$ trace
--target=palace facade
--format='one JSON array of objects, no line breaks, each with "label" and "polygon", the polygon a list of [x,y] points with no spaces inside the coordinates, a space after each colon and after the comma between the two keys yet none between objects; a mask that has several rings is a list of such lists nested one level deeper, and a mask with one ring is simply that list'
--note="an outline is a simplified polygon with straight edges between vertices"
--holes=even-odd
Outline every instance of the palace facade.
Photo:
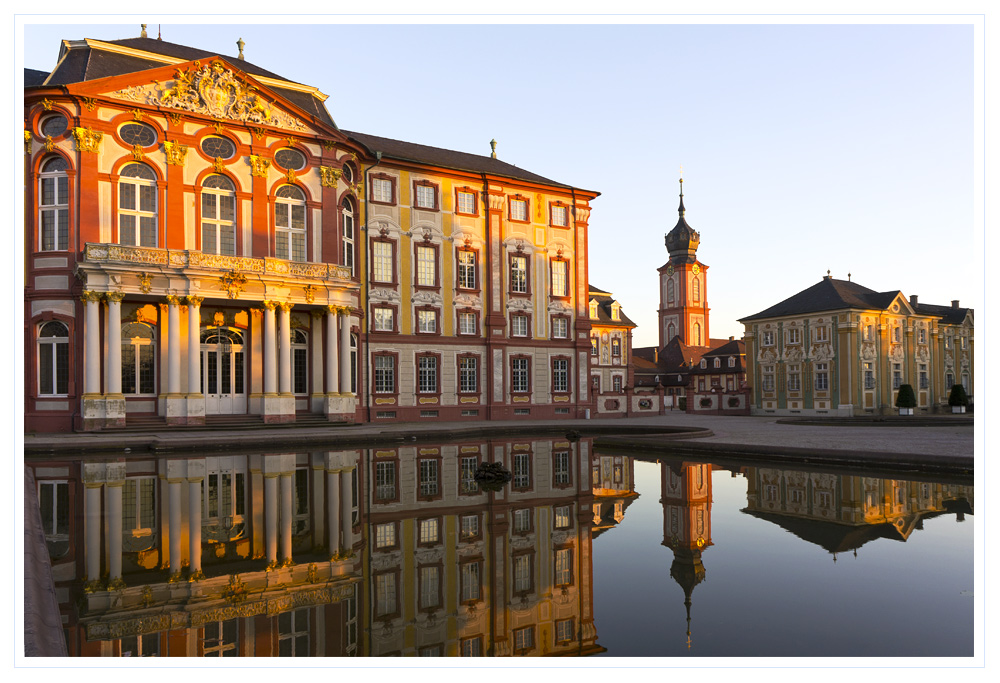
[{"label": "palace facade", "polygon": [[591,405],[587,273],[587,220],[595,192],[560,184],[499,160],[340,130],[325,107],[326,94],[259,68],[240,56],[233,58],[145,37],[129,39],[64,41],[54,70],[25,72],[25,428],[29,431],[118,428],[140,415],[169,424],[201,424],[211,415],[259,415],[264,422],[291,422],[313,413],[334,421],[582,416]]},{"label": "palace facade", "polygon": [[838,414],[843,415],[894,414],[897,392],[904,383],[913,386],[919,413],[946,411],[950,387],[961,382],[971,399],[974,388],[974,310],[960,307],[957,299],[948,306],[922,304],[915,295],[908,299],[899,291],[877,292],[850,281],[837,280],[827,275],[818,283],[757,314],[743,318],[752,400],[752,414]]}]

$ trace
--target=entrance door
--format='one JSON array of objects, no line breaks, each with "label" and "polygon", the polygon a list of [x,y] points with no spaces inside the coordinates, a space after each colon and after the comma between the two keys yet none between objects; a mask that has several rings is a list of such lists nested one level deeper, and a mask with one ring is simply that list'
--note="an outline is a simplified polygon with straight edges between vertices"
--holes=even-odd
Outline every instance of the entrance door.
[{"label": "entrance door", "polygon": [[245,355],[243,349],[243,333],[239,329],[224,327],[207,327],[202,332],[202,364],[201,368],[202,390],[206,400],[206,414],[245,414],[247,410],[247,399],[245,387]]}]

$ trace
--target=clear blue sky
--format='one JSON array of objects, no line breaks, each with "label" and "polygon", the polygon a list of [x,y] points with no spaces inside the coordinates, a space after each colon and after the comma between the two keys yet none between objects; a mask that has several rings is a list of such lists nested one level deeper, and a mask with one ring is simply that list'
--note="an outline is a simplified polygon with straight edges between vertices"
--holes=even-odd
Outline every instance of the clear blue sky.
[{"label": "clear blue sky", "polygon": [[[612,292],[638,326],[634,346],[656,345],[657,269],[667,261],[663,238],[676,222],[678,168],[683,164],[687,221],[702,234],[698,258],[708,266],[712,337],[743,336],[738,321],[818,282],[827,271],[879,291],[900,290],[926,303],[980,305],[984,256],[974,246],[984,227],[974,224],[973,29],[968,25],[737,25],[286,25],[229,23],[222,25],[162,24],[162,39],[233,56],[242,37],[247,60],[291,80],[316,86],[329,95],[327,106],[340,128],[485,155],[494,137],[499,158],[551,179],[600,192],[590,219],[590,283]],[[116,39],[139,36],[138,17],[135,24],[25,25],[23,66],[46,70],[53,68],[61,39]]]}]

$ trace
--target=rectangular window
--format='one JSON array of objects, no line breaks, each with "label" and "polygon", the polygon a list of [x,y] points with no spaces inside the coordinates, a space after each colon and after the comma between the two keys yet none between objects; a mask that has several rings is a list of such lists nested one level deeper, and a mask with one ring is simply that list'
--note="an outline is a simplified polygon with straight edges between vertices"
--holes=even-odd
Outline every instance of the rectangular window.
[{"label": "rectangular window", "polygon": [[459,360],[459,389],[460,393],[476,393],[478,390],[478,358],[474,357],[461,357]]},{"label": "rectangular window", "polygon": [[436,209],[436,187],[428,185],[416,185],[416,207],[426,209]]},{"label": "rectangular window", "polygon": [[460,578],[461,601],[466,602],[475,601],[480,599],[480,562],[468,562],[461,565]]},{"label": "rectangular window", "polygon": [[829,328],[825,326],[815,328],[815,341],[821,343],[829,341]]},{"label": "rectangular window", "polygon": [[38,486],[38,498],[43,530],[50,556],[55,557],[61,557],[69,551],[69,484],[65,481],[39,481]]},{"label": "rectangular window", "polygon": [[120,642],[121,652],[122,657],[160,657],[160,633],[157,632],[122,638]]},{"label": "rectangular window", "polygon": [[554,359],[552,362],[552,388],[553,392],[565,393],[569,391],[569,362],[565,359]]},{"label": "rectangular window", "polygon": [[946,387],[949,391],[954,384],[954,375],[951,371],[946,374]]},{"label": "rectangular window", "polygon": [[612,378],[612,389],[614,393],[622,393],[622,377],[619,375],[614,375]]},{"label": "rectangular window", "polygon": [[571,484],[570,454],[567,450],[553,453],[553,481],[556,486],[565,486]]},{"label": "rectangular window", "polygon": [[395,393],[395,387],[394,374],[395,370],[394,363],[394,358],[391,356],[374,356],[374,371],[375,393]]},{"label": "rectangular window", "polygon": [[515,337],[528,337],[528,317],[524,315],[513,315],[511,318],[511,335]]},{"label": "rectangular window", "polygon": [[478,485],[475,479],[475,474],[478,468],[478,456],[463,456],[460,462],[460,492],[464,494],[478,493]]},{"label": "rectangular window", "polygon": [[435,544],[439,542],[439,521],[437,518],[421,520],[419,524],[419,544]]},{"label": "rectangular window", "polygon": [[922,327],[918,329],[918,344],[926,344],[926,329]]},{"label": "rectangular window", "polygon": [[788,391],[792,391],[796,392],[801,390],[801,382],[800,365],[788,365],[788,379],[787,381]]},{"label": "rectangular window", "polygon": [[767,366],[763,366],[762,371],[762,389],[766,392],[773,392],[775,387],[774,368],[773,364]]},{"label": "rectangular window", "polygon": [[372,277],[374,282],[389,283],[394,282],[393,246],[391,242],[375,241],[373,244],[373,264]]},{"label": "rectangular window", "polygon": [[621,339],[617,337],[613,337],[611,340],[611,353],[612,357],[619,358],[621,357]]},{"label": "rectangular window", "polygon": [[475,193],[459,191],[458,194],[458,212],[466,214],[476,214],[476,198]]},{"label": "rectangular window", "polygon": [[918,367],[919,389],[927,389],[929,386],[927,364],[919,364]]},{"label": "rectangular window", "polygon": [[440,606],[440,566],[419,567],[419,599],[420,609],[433,609]]},{"label": "rectangular window", "polygon": [[529,380],[529,358],[513,358],[511,361],[511,391],[515,393],[527,393],[530,387]]},{"label": "rectangular window", "polygon": [[761,333],[761,346],[774,346],[774,335],[773,331],[765,331]]},{"label": "rectangular window", "polygon": [[396,530],[395,523],[390,522],[376,525],[376,548],[380,549],[385,548],[396,547]]},{"label": "rectangular window", "polygon": [[513,588],[515,593],[525,593],[533,590],[531,564],[532,554],[523,554],[514,557],[512,570],[514,577],[514,584]]},{"label": "rectangular window", "polygon": [[829,389],[829,371],[827,363],[816,363],[815,368],[815,391],[825,391]]},{"label": "rectangular window", "polygon": [[527,281],[527,257],[523,256],[512,256],[510,262],[510,287],[512,293],[526,294],[528,292]]},{"label": "rectangular window", "polygon": [[396,461],[383,461],[376,462],[375,479],[376,490],[375,497],[377,501],[390,501],[396,499]]},{"label": "rectangular window", "polygon": [[472,312],[461,312],[458,314],[459,322],[459,333],[463,335],[474,335],[477,331],[477,326],[476,313]]},{"label": "rectangular window", "polygon": [[436,251],[433,247],[419,246],[416,248],[417,264],[417,285],[430,287],[436,285]]},{"label": "rectangular window", "polygon": [[[571,527],[570,506],[566,505],[562,506],[558,506],[554,508],[554,525],[556,529],[566,529]],[[598,475],[598,470],[595,468],[594,475]]]},{"label": "rectangular window", "polygon": [[558,339],[564,339],[568,338],[568,318],[556,317],[552,319],[552,337]]},{"label": "rectangular window", "polygon": [[870,362],[863,362],[863,373],[864,389],[875,389],[875,380],[873,368],[873,364]]},{"label": "rectangular window", "polygon": [[439,491],[439,482],[438,478],[439,462],[437,459],[423,459],[419,461],[419,484],[421,496],[430,497],[438,495]]},{"label": "rectangular window", "polygon": [[418,389],[419,393],[437,393],[438,389],[437,374],[437,357],[431,356],[421,356],[418,360]]},{"label": "rectangular window", "polygon": [[902,378],[901,363],[892,363],[893,383],[893,389],[898,390],[902,383]]},{"label": "rectangular window", "polygon": [[574,630],[574,619],[558,620],[555,625],[555,635],[556,643],[559,644],[573,641],[575,635]]},{"label": "rectangular window", "polygon": [[799,328],[790,328],[788,331],[788,344],[801,344],[801,332]]},{"label": "rectangular window", "polygon": [[514,630],[514,646],[515,652],[521,652],[535,648],[534,647],[534,626],[522,628]]},{"label": "rectangular window", "polygon": [[532,525],[531,510],[526,508],[514,510],[512,514],[513,518],[513,531],[516,533],[527,533],[531,531]]},{"label": "rectangular window", "polygon": [[396,574],[392,572],[377,574],[375,578],[376,608],[375,612],[377,617],[392,615],[397,612],[396,599],[397,594],[396,583]]},{"label": "rectangular window", "polygon": [[479,515],[463,515],[460,520],[460,536],[461,540],[466,541],[472,540],[479,537]]},{"label": "rectangular window", "polygon": [[561,226],[568,226],[567,215],[567,210],[565,206],[552,206],[552,225]]},{"label": "rectangular window", "polygon": [[482,656],[482,642],[480,637],[475,637],[473,638],[466,638],[461,640],[461,657],[477,657]]},{"label": "rectangular window", "polygon": [[599,339],[595,336],[591,338],[591,356],[596,358],[599,354]]},{"label": "rectangular window", "polygon": [[419,333],[437,333],[437,313],[433,310],[417,310],[418,320],[418,329]]},{"label": "rectangular window", "polygon": [[387,332],[392,332],[395,330],[394,317],[394,309],[390,308],[377,307],[373,309],[374,327],[374,331]]},{"label": "rectangular window", "polygon": [[528,220],[527,201],[518,199],[510,199],[510,216],[511,220],[525,222]]},{"label": "rectangular window", "polygon": [[56,175],[41,178],[41,194],[39,203],[41,219],[41,250],[45,251],[54,250],[65,250],[68,246],[68,178],[64,175]]},{"label": "rectangular window", "polygon": [[127,536],[131,536],[135,532],[143,532],[152,531],[155,527],[156,512],[155,497],[156,477],[151,477],[127,478],[122,489],[122,532]]},{"label": "rectangular window", "polygon": [[457,252],[458,258],[458,287],[462,289],[476,289],[477,285],[477,252],[466,250],[461,250]]},{"label": "rectangular window", "polygon": [[372,200],[376,202],[385,203],[389,204],[393,203],[393,181],[389,179],[377,178],[372,180]]},{"label": "rectangular window", "polygon": [[238,656],[237,644],[239,619],[231,619],[223,622],[211,622],[205,623],[202,632],[202,652],[205,657],[231,657]]},{"label": "rectangular window", "polygon": [[567,262],[562,260],[556,260],[551,262],[552,282],[552,296],[557,297],[564,297],[568,295],[567,272]]},{"label": "rectangular window", "polygon": [[531,471],[530,454],[526,452],[516,452],[513,456],[513,473],[512,486],[516,489],[526,489],[531,487]]},{"label": "rectangular window", "polygon": [[568,585],[572,583],[572,553],[570,548],[560,549],[555,551],[555,585],[560,586]]}]

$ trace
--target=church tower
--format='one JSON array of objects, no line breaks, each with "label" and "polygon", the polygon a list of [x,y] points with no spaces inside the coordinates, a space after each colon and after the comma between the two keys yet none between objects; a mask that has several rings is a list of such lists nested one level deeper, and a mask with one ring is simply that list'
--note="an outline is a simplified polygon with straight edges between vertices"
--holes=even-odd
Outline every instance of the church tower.
[{"label": "church tower", "polygon": [[658,270],[660,289],[659,322],[659,345],[661,349],[676,336],[685,345],[708,346],[709,334],[709,309],[707,305],[707,266],[697,261],[696,252],[700,242],[700,235],[686,223],[683,197],[683,178],[680,178],[680,190],[679,219],[674,228],[665,235],[665,243],[669,256],[668,262]]}]

